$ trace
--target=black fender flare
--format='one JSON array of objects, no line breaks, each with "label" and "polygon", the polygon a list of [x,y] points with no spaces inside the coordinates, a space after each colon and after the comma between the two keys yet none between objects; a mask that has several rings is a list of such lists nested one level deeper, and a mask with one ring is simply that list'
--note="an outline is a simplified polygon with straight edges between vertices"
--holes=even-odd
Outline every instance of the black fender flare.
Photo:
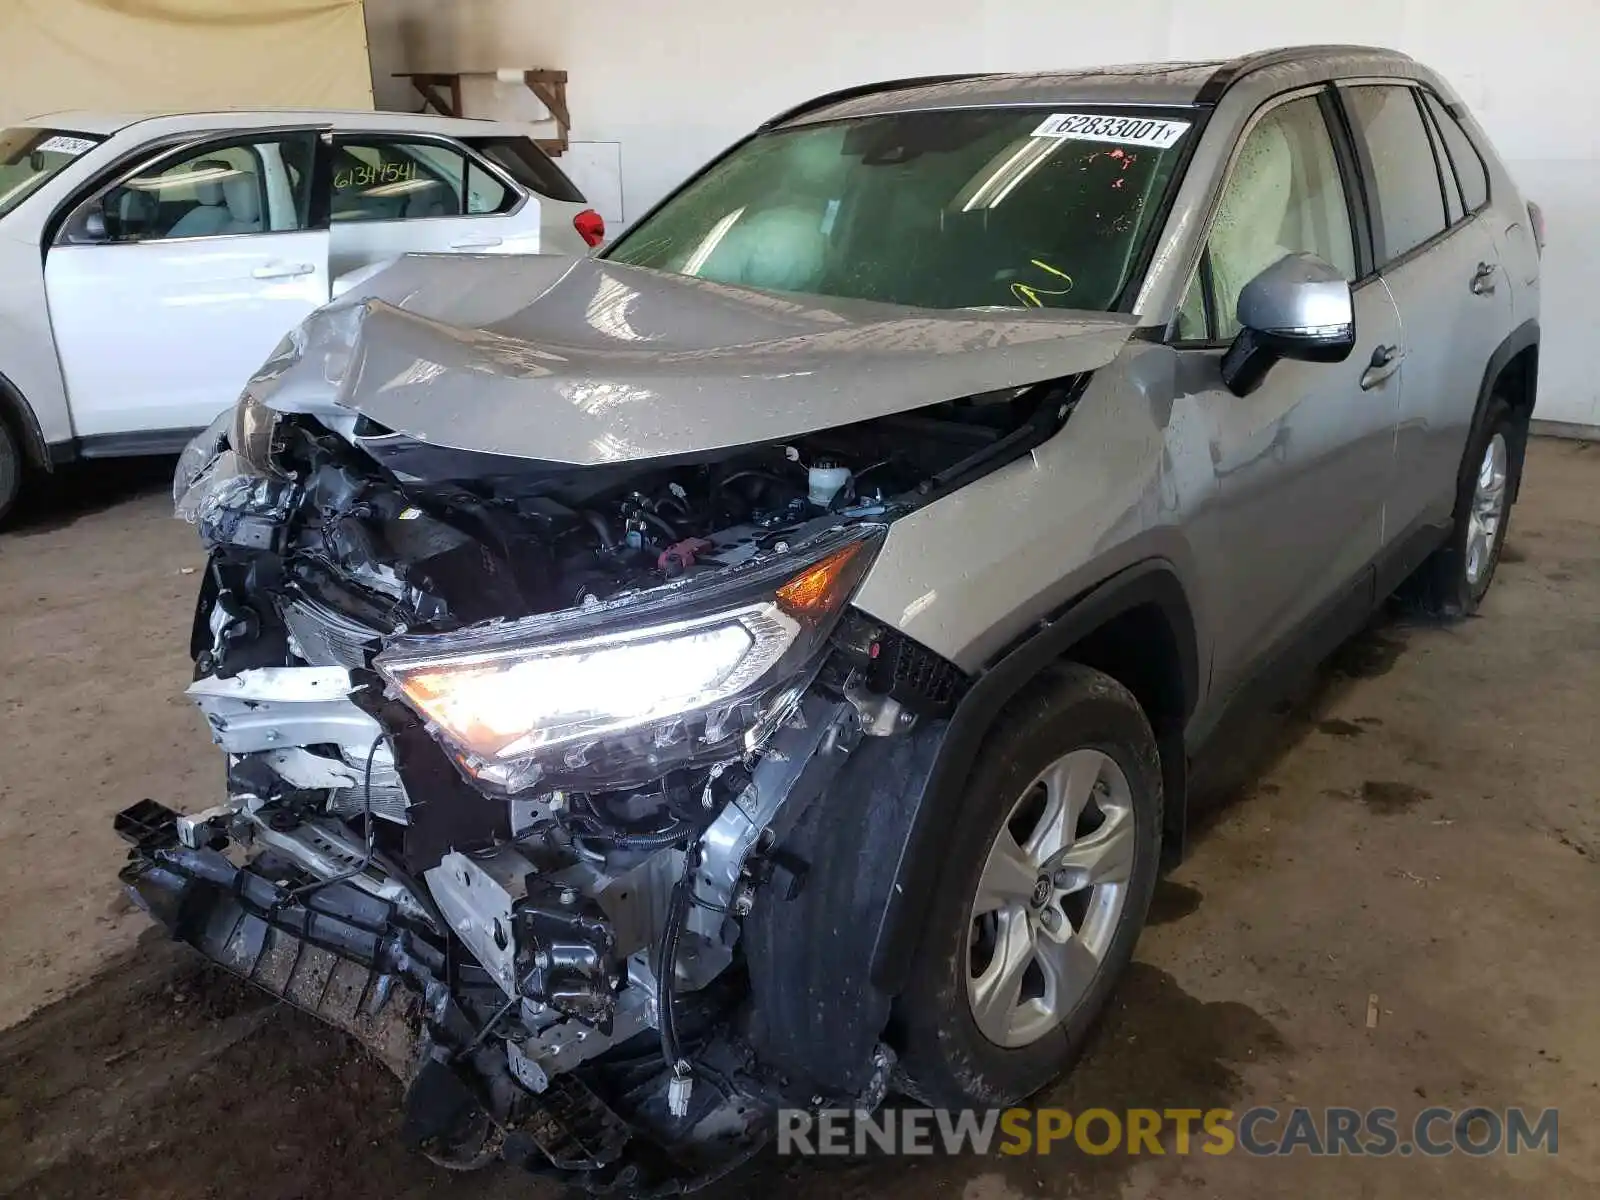
[{"label": "black fender flare", "polygon": [[28,463],[37,468],[52,470],[52,460],[39,423],[31,407],[21,393],[4,374],[0,372],[0,419],[20,435],[21,447]]},{"label": "black fender flare", "polygon": [[1485,369],[1478,399],[1478,413],[1482,412],[1493,390],[1495,382],[1513,358],[1527,349],[1540,346],[1540,322],[1536,319],[1530,319],[1510,332],[1491,355]]},{"label": "black fender flare", "polygon": [[[1485,369],[1471,425],[1468,430],[1468,441],[1478,428],[1492,396],[1496,383],[1513,358],[1531,348],[1537,350],[1540,344],[1540,325],[1538,319],[1530,319],[1510,332],[1491,355]],[[1537,357],[1529,379],[1530,401],[1528,411],[1530,418],[1537,391]],[[1517,462],[1515,489],[1520,490],[1521,473],[1521,461],[1526,439],[1524,434],[1523,445],[1516,447]],[[1463,476],[1459,473],[1469,470],[1464,460],[1458,471],[1456,497],[1461,495]],[[1512,491],[1512,501],[1516,500],[1516,492]]]},{"label": "black fender flare", "polygon": [[[1199,655],[1192,612],[1175,567],[1165,559],[1150,559],[1129,567],[1086,592],[1055,616],[1045,619],[977,678],[943,729],[942,742],[914,806],[909,831],[893,869],[894,882],[881,915],[870,963],[873,986],[892,996],[902,991],[922,933],[921,922],[940,870],[939,842],[962,798],[978,749],[1007,703],[1050,666],[1068,655],[1073,646],[1120,614],[1152,603],[1164,613],[1176,637],[1183,686],[1184,718],[1193,712],[1199,693]],[[1167,781],[1183,781],[1187,763],[1163,764]],[[1181,817],[1185,796],[1169,796],[1168,807]],[[1182,759],[1181,728],[1175,741]]]}]

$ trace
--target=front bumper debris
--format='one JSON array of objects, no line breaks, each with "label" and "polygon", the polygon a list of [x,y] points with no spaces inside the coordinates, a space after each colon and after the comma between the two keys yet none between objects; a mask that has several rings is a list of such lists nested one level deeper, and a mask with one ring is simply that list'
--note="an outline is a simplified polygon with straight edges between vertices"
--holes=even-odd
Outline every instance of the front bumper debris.
[{"label": "front bumper debris", "polygon": [[[467,1140],[465,1158],[479,1162],[487,1149],[531,1171],[583,1175],[593,1191],[630,1190],[635,1175],[620,1165],[634,1131],[578,1077],[568,1074],[549,1076],[532,1060],[513,1061],[468,1018],[451,993],[445,956],[409,930],[403,908],[345,880],[294,889],[269,877],[275,864],[269,854],[239,868],[215,848],[182,845],[179,814],[149,799],[116,815],[113,828],[133,847],[120,876],[132,898],[176,940],[186,943],[223,968],[357,1038],[406,1085],[404,1140],[446,1162]],[[537,1077],[541,1087],[536,1097],[509,1073],[512,1066]]]},{"label": "front bumper debris", "polygon": [[133,898],[177,940],[185,942],[231,972],[358,1038],[403,1081],[415,1076],[422,1039],[424,1008],[447,1004],[442,957],[395,924],[396,906],[348,883],[332,883],[297,901],[292,892],[253,870],[237,868],[216,849],[183,847],[178,840],[178,814],[147,800],[117,816],[115,829],[135,846],[120,876]]}]

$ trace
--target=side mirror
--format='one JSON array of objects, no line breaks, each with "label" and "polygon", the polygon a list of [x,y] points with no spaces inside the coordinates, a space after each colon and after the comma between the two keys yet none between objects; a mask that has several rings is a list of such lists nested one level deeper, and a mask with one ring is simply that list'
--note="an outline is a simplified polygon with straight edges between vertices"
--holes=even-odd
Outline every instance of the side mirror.
[{"label": "side mirror", "polygon": [[1281,359],[1333,363],[1345,360],[1355,345],[1354,306],[1350,283],[1330,264],[1308,252],[1288,255],[1255,276],[1241,291],[1236,311],[1242,329],[1221,361],[1224,383],[1237,395],[1244,396],[1255,390],[1275,363]]},{"label": "side mirror", "polygon": [[82,208],[74,215],[67,227],[67,240],[74,243],[96,243],[110,240],[107,220],[102,201],[96,201]]}]

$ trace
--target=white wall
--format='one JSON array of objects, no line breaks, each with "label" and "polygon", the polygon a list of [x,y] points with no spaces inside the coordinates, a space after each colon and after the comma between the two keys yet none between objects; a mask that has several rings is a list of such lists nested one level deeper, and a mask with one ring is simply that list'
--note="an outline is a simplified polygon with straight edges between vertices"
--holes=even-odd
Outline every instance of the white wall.
[{"label": "white wall", "polygon": [[622,216],[631,221],[695,166],[782,108],[828,89],[897,76],[978,70],[1019,70],[1153,59],[1224,57],[1255,48],[1306,42],[1358,42],[1399,47],[1440,70],[1454,82],[1498,146],[1525,191],[1545,208],[1550,230],[1544,297],[1544,346],[1539,417],[1600,425],[1600,378],[1583,357],[1592,324],[1600,324],[1600,301],[1584,284],[1600,265],[1600,225],[1589,218],[1600,197],[1600,50],[1600,7],[1592,0],[1355,0],[1305,10],[1279,0],[1118,0],[853,0],[821,0],[779,8],[754,0],[614,0],[595,6],[545,0],[367,0],[378,104],[415,108],[414,98],[385,78],[391,70],[549,67],[567,70],[575,139],[619,144]]}]

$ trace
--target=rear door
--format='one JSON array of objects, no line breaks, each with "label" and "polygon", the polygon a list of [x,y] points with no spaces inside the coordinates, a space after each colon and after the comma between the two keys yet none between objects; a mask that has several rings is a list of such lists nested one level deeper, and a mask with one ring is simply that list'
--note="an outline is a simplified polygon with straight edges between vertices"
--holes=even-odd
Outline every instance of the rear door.
[{"label": "rear door", "polygon": [[524,194],[501,170],[459,142],[429,135],[344,133],[333,139],[330,200],[332,269],[335,277],[408,252],[537,253],[542,249],[538,200]]},{"label": "rear door", "polygon": [[[1372,565],[1381,544],[1399,398],[1395,368],[1400,336],[1398,313],[1383,283],[1369,268],[1355,180],[1328,119],[1337,113],[1327,88],[1273,101],[1251,119],[1230,162],[1199,269],[1175,318],[1174,343],[1182,356],[1180,388],[1201,410],[1220,493],[1219,509],[1209,517],[1208,605],[1222,614],[1213,648],[1213,688],[1228,696],[1274,654],[1337,613],[1364,619],[1372,596]],[[1277,362],[1257,391],[1237,397],[1221,382],[1221,354],[1240,330],[1235,311],[1240,291],[1261,271],[1294,252],[1312,252],[1353,281],[1356,346],[1343,363]]]},{"label": "rear door", "polygon": [[[497,135],[465,139],[465,144],[504,172],[536,201],[541,232],[540,253],[584,255],[604,236],[604,223],[593,210],[584,194],[547,153],[530,138],[523,136]],[[579,230],[580,224],[586,229],[589,240]]]},{"label": "rear door", "polygon": [[1387,541],[1397,544],[1451,519],[1457,476],[1488,361],[1510,326],[1512,293],[1492,231],[1483,223],[1489,197],[1480,159],[1453,165],[1451,156],[1463,154],[1432,121],[1423,89],[1389,82],[1342,85],[1339,90],[1366,181],[1377,263],[1400,312],[1403,340],[1402,393]]},{"label": "rear door", "polygon": [[312,207],[316,129],[241,132],[156,153],[132,171],[122,172],[66,218],[46,256],[45,277],[51,321],[77,433],[87,453],[164,448],[209,422],[230,405],[284,335],[329,298],[328,233]]}]

